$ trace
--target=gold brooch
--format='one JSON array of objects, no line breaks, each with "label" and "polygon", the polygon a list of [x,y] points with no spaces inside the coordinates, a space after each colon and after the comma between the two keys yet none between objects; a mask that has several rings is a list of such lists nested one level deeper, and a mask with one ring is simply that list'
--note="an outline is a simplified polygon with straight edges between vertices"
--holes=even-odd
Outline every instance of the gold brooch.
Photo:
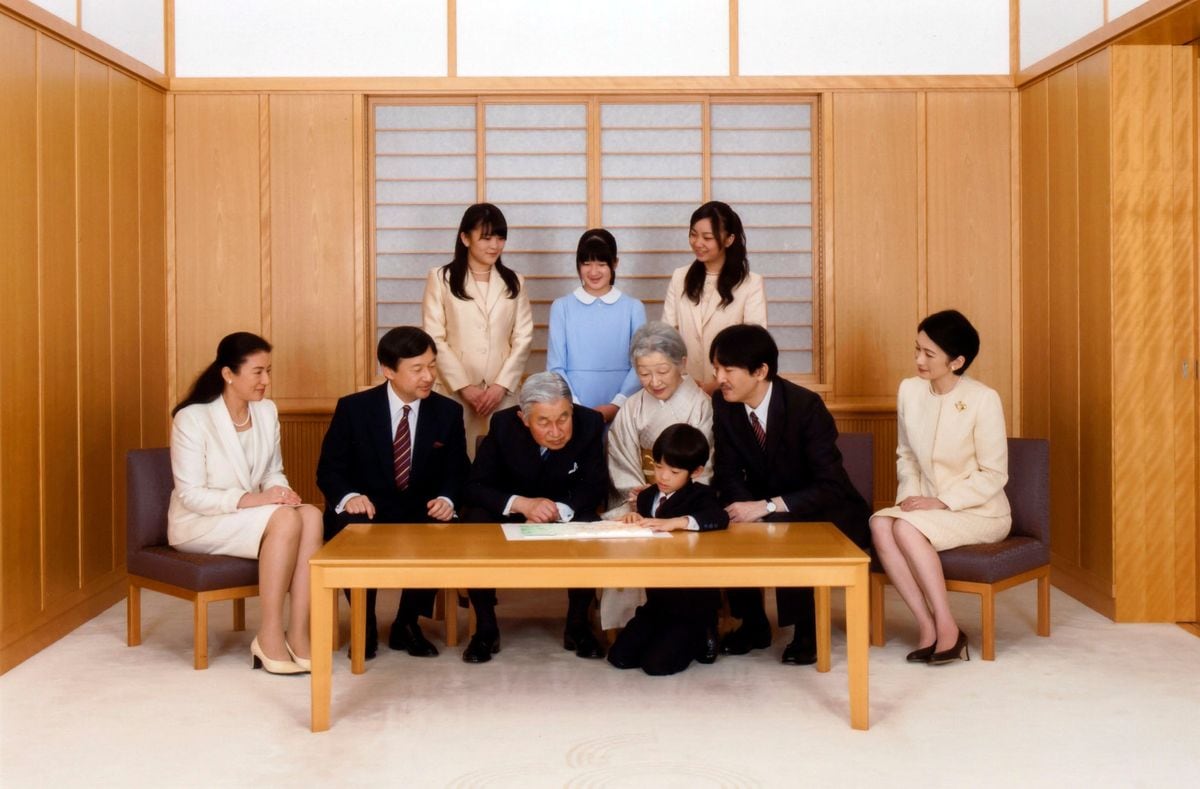
[{"label": "gold brooch", "polygon": [[965,411],[967,406],[963,401],[959,401],[955,403],[956,409],[960,412]]}]

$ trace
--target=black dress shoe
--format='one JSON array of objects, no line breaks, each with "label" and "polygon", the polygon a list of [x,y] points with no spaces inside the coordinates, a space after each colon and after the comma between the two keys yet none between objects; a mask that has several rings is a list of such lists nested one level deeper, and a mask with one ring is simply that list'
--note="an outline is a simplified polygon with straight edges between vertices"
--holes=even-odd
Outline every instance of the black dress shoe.
[{"label": "black dress shoe", "polygon": [[960,630],[955,643],[951,648],[945,650],[933,652],[927,661],[927,665],[941,665],[960,660],[970,660],[969,654],[968,641],[964,632]]},{"label": "black dress shoe", "polygon": [[490,661],[492,655],[500,652],[500,641],[499,634],[491,635],[481,635],[477,632],[470,640],[462,655],[463,661],[469,663],[484,663]]},{"label": "black dress shoe", "polygon": [[577,656],[581,658],[594,659],[605,657],[605,649],[593,634],[588,626],[582,627],[568,627],[564,633],[563,642],[564,650],[574,650]]},{"label": "black dress shoe", "polygon": [[782,663],[792,665],[810,665],[816,663],[817,659],[815,642],[807,638],[795,638],[784,650],[782,657]]},{"label": "black dress shoe", "polygon": [[391,649],[407,651],[409,655],[416,657],[433,657],[438,655],[438,651],[434,645],[425,638],[417,622],[402,623],[398,621],[393,624],[389,635],[388,644]]},{"label": "black dress shoe", "polygon": [[705,635],[703,643],[695,659],[698,663],[705,664],[711,664],[715,662],[718,654],[719,644],[717,635],[717,631],[714,627],[705,628]]},{"label": "black dress shoe", "polygon": [[912,663],[928,663],[930,658],[934,654],[936,647],[936,639],[928,646],[912,651],[906,655],[906,661]]},{"label": "black dress shoe", "polygon": [[771,642],[771,633],[769,625],[751,625],[743,624],[730,633],[721,641],[720,650],[722,654],[733,655],[744,655],[753,649],[760,649],[769,647]]}]

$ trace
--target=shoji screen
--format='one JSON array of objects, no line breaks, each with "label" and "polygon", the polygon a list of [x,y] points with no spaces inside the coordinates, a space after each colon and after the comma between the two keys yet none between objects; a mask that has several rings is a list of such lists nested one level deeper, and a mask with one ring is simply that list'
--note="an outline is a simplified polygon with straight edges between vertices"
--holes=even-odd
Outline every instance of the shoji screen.
[{"label": "shoji screen", "polygon": [[733,204],[745,223],[752,270],[767,278],[768,322],[781,350],[781,371],[819,381],[819,362],[813,351],[819,333],[818,282],[814,275],[814,103],[687,97],[676,101],[595,96],[577,100],[471,99],[438,104],[374,104],[374,191],[376,335],[395,325],[420,322],[421,289],[428,269],[449,261],[461,211],[479,198],[498,204],[510,223],[504,261],[526,276],[536,324],[534,350],[527,371],[543,369],[549,304],[577,286],[573,254],[580,233],[593,222],[611,229],[621,247],[617,286],[646,303],[648,317],[657,320],[671,271],[692,261],[686,229],[691,212],[708,198]]}]

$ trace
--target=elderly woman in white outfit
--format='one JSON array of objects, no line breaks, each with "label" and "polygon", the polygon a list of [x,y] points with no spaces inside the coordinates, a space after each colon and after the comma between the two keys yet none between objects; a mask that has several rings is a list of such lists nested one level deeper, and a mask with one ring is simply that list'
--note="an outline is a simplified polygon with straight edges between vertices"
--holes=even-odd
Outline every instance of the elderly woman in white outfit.
[{"label": "elderly woman in white outfit", "polygon": [[[270,377],[270,343],[254,334],[239,331],[220,340],[215,360],[200,374],[187,397],[175,408],[171,442],[171,459],[175,485],[168,510],[168,540],[177,550],[192,553],[220,554],[258,559],[262,623],[251,645],[252,666],[272,673],[291,674],[310,670],[309,608],[310,604],[308,561],[322,543],[321,511],[301,501],[283,474],[277,413],[273,402],[263,399]],[[288,628],[284,629],[284,597],[291,592]]]},{"label": "elderly woman in white outfit", "polygon": [[938,551],[971,544],[993,543],[1003,539],[1011,528],[1011,511],[1004,489],[1008,476],[1007,438],[1002,406],[997,392],[964,374],[979,351],[979,335],[962,313],[949,309],[929,316],[919,324],[915,352],[918,377],[902,380],[897,399],[898,433],[898,491],[895,506],[877,512],[870,521],[875,550],[888,576],[916,618],[919,629],[918,649],[906,655],[909,662],[943,664],[969,656],[966,637],[951,614]]}]

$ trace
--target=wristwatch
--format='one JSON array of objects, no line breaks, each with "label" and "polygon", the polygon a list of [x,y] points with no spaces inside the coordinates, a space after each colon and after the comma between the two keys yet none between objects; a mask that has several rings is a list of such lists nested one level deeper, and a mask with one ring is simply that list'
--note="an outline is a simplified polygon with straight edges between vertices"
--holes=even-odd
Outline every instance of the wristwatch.
[{"label": "wristwatch", "polygon": [[772,499],[765,500],[766,512],[767,515],[773,514],[777,511],[777,507]]}]

